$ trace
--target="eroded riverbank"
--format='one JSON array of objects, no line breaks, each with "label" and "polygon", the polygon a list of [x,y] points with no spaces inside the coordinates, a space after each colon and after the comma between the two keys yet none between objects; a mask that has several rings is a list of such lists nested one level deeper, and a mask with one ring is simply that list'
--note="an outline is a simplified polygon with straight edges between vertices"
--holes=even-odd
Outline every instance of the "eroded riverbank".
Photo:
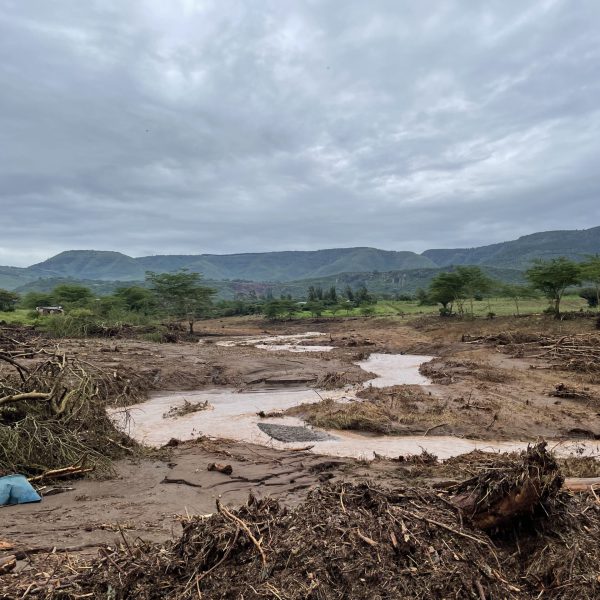
[{"label": "eroded riverbank", "polygon": [[[161,446],[173,438],[187,440],[203,436],[229,439],[279,448],[296,448],[309,445],[312,452],[329,455],[370,459],[377,455],[389,457],[418,454],[424,450],[443,459],[476,450],[502,452],[527,448],[528,440],[479,440],[450,436],[380,435],[362,432],[327,429],[314,430],[307,428],[304,420],[297,417],[283,416],[283,412],[291,408],[325,399],[341,403],[361,402],[357,395],[361,390],[407,384],[428,386],[431,382],[418,371],[420,366],[434,357],[430,356],[374,353],[367,359],[356,364],[377,376],[360,386],[354,386],[332,391],[309,389],[295,389],[242,392],[229,388],[200,390],[183,393],[162,393],[153,395],[148,401],[128,408],[126,412],[114,410],[113,417],[119,425],[138,441],[154,446]],[[560,456],[578,454],[588,456],[600,456],[600,442],[574,439],[550,442]],[[166,416],[169,411],[187,403],[195,404],[206,403],[206,409],[172,418]],[[261,345],[263,340],[252,340]]]}]

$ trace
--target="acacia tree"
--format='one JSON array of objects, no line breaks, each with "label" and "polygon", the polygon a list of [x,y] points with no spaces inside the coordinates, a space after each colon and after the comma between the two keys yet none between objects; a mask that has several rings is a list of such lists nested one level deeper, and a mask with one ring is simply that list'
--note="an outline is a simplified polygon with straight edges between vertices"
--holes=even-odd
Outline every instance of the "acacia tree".
[{"label": "acacia tree", "polygon": [[456,268],[455,273],[461,285],[461,293],[462,299],[469,300],[471,316],[474,314],[474,307],[473,302],[476,296],[483,296],[489,293],[493,286],[493,282],[478,266],[460,266]]},{"label": "acacia tree", "polygon": [[59,284],[52,291],[52,295],[55,301],[60,305],[64,305],[74,307],[88,307],[94,298],[94,295],[88,287],[78,284]]},{"label": "acacia tree", "polygon": [[213,289],[200,285],[201,275],[197,273],[193,273],[183,270],[176,273],[164,273],[146,272],[146,280],[156,298],[157,304],[164,313],[170,317],[181,320],[187,320],[190,334],[194,333],[194,324],[198,317],[206,313],[211,304],[211,299],[215,292]]},{"label": "acacia tree", "polygon": [[140,313],[148,315],[154,310],[156,302],[154,295],[149,289],[134,285],[133,286],[118,288],[113,295],[120,300],[128,311]]},{"label": "acacia tree", "polygon": [[435,303],[439,303],[443,306],[440,312],[443,316],[449,316],[452,312],[454,302],[459,298],[462,292],[462,285],[456,273],[452,272],[441,272],[432,279],[429,287],[428,298]]},{"label": "acacia tree", "polygon": [[532,267],[525,272],[526,277],[534,288],[542,292],[550,302],[555,318],[560,318],[560,304],[565,291],[570,286],[581,284],[581,269],[578,264],[564,257],[560,257],[546,261],[542,260],[537,260]]},{"label": "acacia tree", "polygon": [[470,300],[471,315],[474,311],[473,302],[476,296],[488,293],[492,287],[493,281],[484,274],[480,268],[475,266],[461,266],[450,272],[441,272],[432,279],[429,289],[428,298],[433,301],[442,304],[441,315],[448,315],[452,313],[453,306],[456,302],[460,314],[464,314],[464,304],[466,300]]},{"label": "acacia tree", "polygon": [[592,284],[596,293],[596,306],[600,311],[600,255],[596,255],[594,256],[589,256],[586,261],[580,263],[581,275],[583,280]]}]

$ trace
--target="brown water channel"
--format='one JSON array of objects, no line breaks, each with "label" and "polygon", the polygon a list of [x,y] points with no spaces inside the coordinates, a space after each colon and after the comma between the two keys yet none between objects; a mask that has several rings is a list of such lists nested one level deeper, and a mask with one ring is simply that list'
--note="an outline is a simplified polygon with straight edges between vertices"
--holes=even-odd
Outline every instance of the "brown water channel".
[{"label": "brown water channel", "polygon": [[[310,389],[279,390],[241,393],[231,388],[154,394],[144,403],[128,407],[128,419],[123,411],[112,411],[112,419],[139,442],[154,446],[163,445],[172,438],[183,440],[193,439],[202,435],[250,442],[280,448],[302,447],[309,444],[314,453],[371,459],[376,454],[391,457],[402,455],[418,454],[424,449],[443,459],[478,449],[486,451],[512,451],[527,447],[527,441],[481,441],[449,436],[392,436],[333,430],[320,430],[315,437],[302,420],[294,417],[260,418],[258,412],[283,411],[299,404],[318,401],[322,398],[331,398],[338,401],[356,401],[356,392],[363,386],[354,386],[342,390],[326,391]],[[357,363],[362,368],[375,374],[376,378],[362,385],[380,387],[402,384],[414,384],[427,386],[430,382],[419,373],[419,366],[434,357],[426,356],[373,353],[367,360]],[[600,442],[593,440],[548,441],[559,455],[566,456],[577,452],[586,455],[600,456]],[[301,351],[303,340],[315,338],[319,334],[308,334],[284,340],[282,336],[244,340],[243,345],[276,347],[292,345],[295,351]],[[164,416],[171,408],[183,405],[185,401],[192,402],[207,402],[211,408],[175,418]],[[275,439],[259,428],[259,424],[263,429],[276,428],[299,434],[292,443]]]}]

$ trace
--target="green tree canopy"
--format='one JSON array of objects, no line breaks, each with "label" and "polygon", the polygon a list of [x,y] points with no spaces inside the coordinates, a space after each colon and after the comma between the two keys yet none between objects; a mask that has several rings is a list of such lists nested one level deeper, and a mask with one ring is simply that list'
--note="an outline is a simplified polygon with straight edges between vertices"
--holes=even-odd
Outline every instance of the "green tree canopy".
[{"label": "green tree canopy", "polygon": [[464,311],[464,302],[469,299],[471,308],[471,314],[473,314],[473,301],[476,296],[482,296],[489,293],[493,287],[494,283],[478,266],[459,266],[452,272],[441,272],[432,279],[427,297],[433,301],[442,304],[442,313],[447,314],[452,311],[452,306],[457,303],[461,315]]},{"label": "green tree canopy", "polygon": [[57,303],[56,302],[55,299],[51,292],[46,292],[30,291],[23,296],[21,300],[21,307],[33,310],[39,306],[51,306]]},{"label": "green tree canopy", "polygon": [[171,318],[188,321],[190,334],[192,334],[195,321],[207,312],[211,305],[211,299],[215,292],[213,289],[200,285],[201,275],[197,273],[182,271],[175,273],[162,273],[146,272],[146,279],[161,311]]},{"label": "green tree canopy", "polygon": [[582,278],[580,265],[564,257],[560,257],[546,261],[542,260],[535,261],[534,265],[524,273],[526,277],[533,287],[543,293],[546,297],[551,302],[551,306],[556,318],[560,318],[560,303],[566,289],[571,286],[580,284]]},{"label": "green tree canopy", "polygon": [[270,320],[276,320],[286,315],[290,318],[297,309],[297,305],[294,301],[286,299],[281,299],[279,300],[273,300],[264,304],[262,310],[263,315]]},{"label": "green tree canopy", "polygon": [[459,277],[455,272],[441,272],[432,279],[429,288],[428,296],[431,301],[442,304],[443,315],[451,313],[454,302],[461,297],[462,291],[462,282]]},{"label": "green tree canopy", "polygon": [[52,289],[52,296],[55,302],[60,305],[84,307],[92,301],[94,297],[91,290],[85,286],[78,284],[61,284]]},{"label": "green tree canopy", "polygon": [[0,311],[14,311],[16,304],[19,300],[19,296],[17,293],[4,289],[0,289]]},{"label": "green tree canopy", "polygon": [[156,301],[155,296],[151,290],[140,286],[130,286],[117,289],[114,295],[122,301],[126,309],[130,311],[140,313],[146,315],[150,314],[156,309]]},{"label": "green tree canopy", "polygon": [[581,288],[578,292],[578,296],[586,300],[589,308],[594,308],[598,307],[598,303],[597,290],[594,288]]}]

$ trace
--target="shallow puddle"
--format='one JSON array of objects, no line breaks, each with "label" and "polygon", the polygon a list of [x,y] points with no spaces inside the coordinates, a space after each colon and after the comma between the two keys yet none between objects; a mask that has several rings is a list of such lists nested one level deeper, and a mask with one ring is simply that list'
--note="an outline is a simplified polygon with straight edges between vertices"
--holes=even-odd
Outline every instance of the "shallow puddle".
[{"label": "shallow puddle", "polygon": [[434,356],[389,354],[373,353],[366,360],[355,363],[364,370],[375,374],[378,376],[364,384],[379,388],[402,384],[409,385],[427,385],[432,383],[429,379],[420,374],[419,368],[422,364],[431,361]]}]

